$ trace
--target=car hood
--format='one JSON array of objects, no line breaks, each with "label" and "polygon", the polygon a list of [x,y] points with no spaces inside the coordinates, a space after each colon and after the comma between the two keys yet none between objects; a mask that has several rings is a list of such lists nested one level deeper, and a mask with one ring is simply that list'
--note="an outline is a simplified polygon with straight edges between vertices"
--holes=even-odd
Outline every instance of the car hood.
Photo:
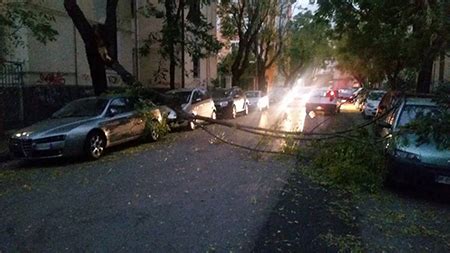
[{"label": "car hood", "polygon": [[24,133],[25,136],[32,138],[39,138],[51,135],[65,134],[73,129],[77,128],[81,125],[94,121],[97,117],[71,117],[69,118],[51,118],[34,124],[30,126],[17,131],[17,133]]},{"label": "car hood", "polygon": [[[403,134],[399,140],[401,144],[397,146],[397,149],[403,151],[419,155],[422,163],[430,165],[446,167],[450,169],[450,150],[442,149],[438,149],[437,144],[431,140],[427,143],[422,144],[417,146],[418,136],[414,134]],[[402,143],[405,139],[406,143]]]}]

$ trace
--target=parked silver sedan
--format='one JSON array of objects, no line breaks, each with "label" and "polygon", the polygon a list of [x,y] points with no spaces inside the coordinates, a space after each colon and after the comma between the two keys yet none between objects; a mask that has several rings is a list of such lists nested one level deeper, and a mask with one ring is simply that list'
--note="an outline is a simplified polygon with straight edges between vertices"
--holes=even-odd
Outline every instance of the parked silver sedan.
[{"label": "parked silver sedan", "polygon": [[[9,145],[10,151],[14,156],[27,159],[47,158],[85,155],[92,159],[97,159],[101,157],[106,148],[139,138],[145,134],[146,119],[135,109],[135,104],[130,97],[115,96],[113,97],[92,97],[76,100],[68,104],[54,114],[48,119],[34,124],[18,131],[11,136]],[[150,111],[151,119],[157,123],[161,123],[162,119],[159,109],[156,107]],[[157,140],[159,136],[156,129],[152,129],[149,135],[152,140]]]}]

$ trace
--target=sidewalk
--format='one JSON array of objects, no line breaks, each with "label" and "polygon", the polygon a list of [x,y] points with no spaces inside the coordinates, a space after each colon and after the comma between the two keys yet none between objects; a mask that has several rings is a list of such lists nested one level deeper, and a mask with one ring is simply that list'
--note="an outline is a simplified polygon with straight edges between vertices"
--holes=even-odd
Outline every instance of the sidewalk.
[{"label": "sidewalk", "polygon": [[7,135],[0,135],[0,163],[8,161],[10,159],[8,147],[8,140]]}]

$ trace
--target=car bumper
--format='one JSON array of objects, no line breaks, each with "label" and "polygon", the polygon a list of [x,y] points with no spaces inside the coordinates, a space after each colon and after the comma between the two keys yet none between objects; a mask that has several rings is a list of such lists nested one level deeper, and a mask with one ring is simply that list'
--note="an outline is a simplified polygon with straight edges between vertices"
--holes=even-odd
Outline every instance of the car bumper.
[{"label": "car bumper", "polygon": [[55,143],[49,144],[49,148],[40,148],[30,140],[10,140],[9,145],[9,150],[12,155],[16,158],[23,159],[36,159],[55,158],[59,157],[66,156],[64,152],[64,142]]},{"label": "car bumper", "polygon": [[216,114],[217,116],[221,116],[231,113],[232,109],[232,103],[231,105],[229,104],[228,106],[222,107],[219,105],[217,104],[215,105],[216,109]]},{"label": "car bumper", "polygon": [[308,103],[304,106],[306,107],[306,111],[328,111],[333,112],[331,111],[336,111],[337,107],[337,105],[335,104],[328,104],[312,103]]},{"label": "car bumper", "polygon": [[389,176],[395,181],[408,184],[413,184],[424,183],[428,184],[448,182],[446,184],[450,183],[450,169],[443,167],[420,163],[404,161],[392,157],[388,157],[389,171]]},{"label": "car bumper", "polygon": [[376,113],[377,109],[378,108],[367,108],[367,106],[364,110],[364,114],[367,116],[374,117]]}]

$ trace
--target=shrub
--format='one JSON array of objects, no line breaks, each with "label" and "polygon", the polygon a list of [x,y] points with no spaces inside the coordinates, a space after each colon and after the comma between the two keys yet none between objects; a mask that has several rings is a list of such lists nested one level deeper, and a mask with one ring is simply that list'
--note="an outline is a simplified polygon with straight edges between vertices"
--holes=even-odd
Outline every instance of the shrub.
[{"label": "shrub", "polygon": [[315,181],[325,185],[342,188],[353,191],[362,191],[375,192],[381,187],[384,179],[384,159],[382,154],[380,145],[373,142],[367,131],[363,130],[348,138],[342,138],[329,141],[323,141],[312,143],[310,147],[308,156],[309,160],[308,165],[304,168],[306,173],[314,179]]}]

